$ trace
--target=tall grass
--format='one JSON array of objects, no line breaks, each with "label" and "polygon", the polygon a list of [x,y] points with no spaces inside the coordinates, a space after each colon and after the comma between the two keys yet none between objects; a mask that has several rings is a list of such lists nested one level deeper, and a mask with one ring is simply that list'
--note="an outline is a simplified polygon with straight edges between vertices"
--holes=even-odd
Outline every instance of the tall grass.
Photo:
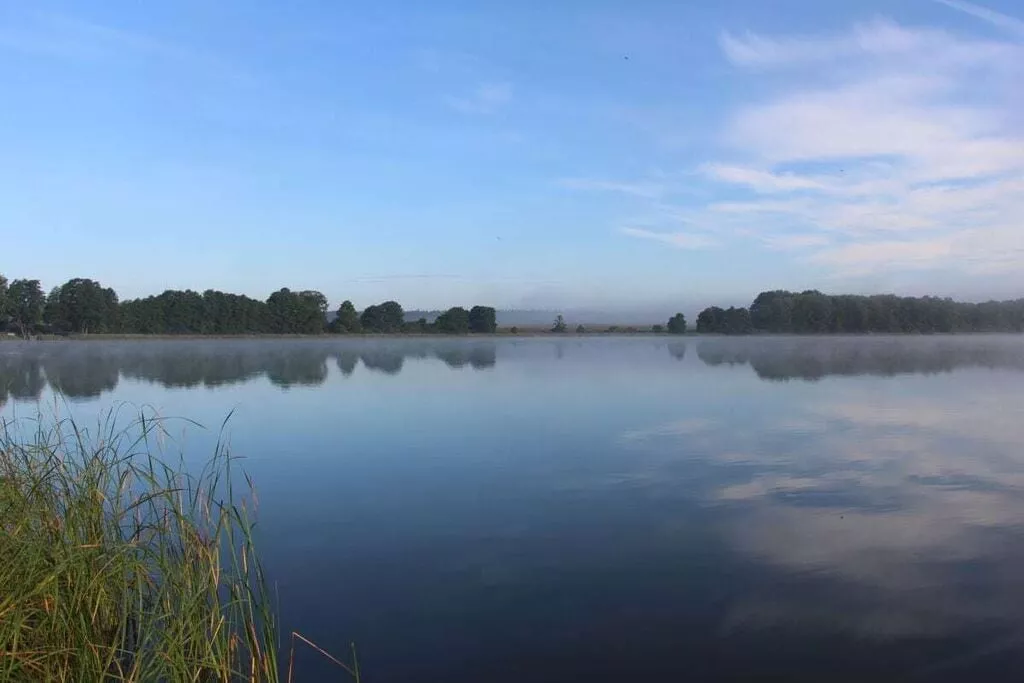
[{"label": "tall grass", "polygon": [[235,492],[232,456],[220,439],[209,462],[200,472],[187,473],[180,461],[174,466],[160,456],[167,434],[165,422],[143,414],[124,425],[113,412],[90,432],[67,418],[3,424],[0,430],[0,681],[117,681],[276,682],[282,678],[278,658],[280,643],[267,581],[253,543],[254,490],[248,476],[242,496]]}]

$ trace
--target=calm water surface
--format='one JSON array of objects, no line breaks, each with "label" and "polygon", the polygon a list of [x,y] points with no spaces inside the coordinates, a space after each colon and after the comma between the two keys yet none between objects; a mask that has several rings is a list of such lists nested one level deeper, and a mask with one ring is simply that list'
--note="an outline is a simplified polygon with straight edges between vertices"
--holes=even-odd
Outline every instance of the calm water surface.
[{"label": "calm water surface", "polygon": [[[100,342],[0,343],[0,414],[10,418],[57,410],[87,421],[122,401],[212,425],[208,433],[181,424],[178,442],[191,463],[208,457],[219,423],[231,411],[231,445],[259,486],[261,544],[279,589],[283,622],[337,653],[356,640],[368,682],[807,680],[1020,680],[1024,666],[1024,337],[932,337],[928,338],[585,339]],[[297,679],[318,681],[337,674],[312,654],[300,655]]]}]

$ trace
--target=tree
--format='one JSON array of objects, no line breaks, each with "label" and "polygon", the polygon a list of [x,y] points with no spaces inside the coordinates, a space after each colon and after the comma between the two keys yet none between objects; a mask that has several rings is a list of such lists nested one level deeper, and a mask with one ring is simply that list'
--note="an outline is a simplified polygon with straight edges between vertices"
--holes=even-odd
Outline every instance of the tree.
[{"label": "tree", "polygon": [[111,288],[104,288],[94,280],[82,278],[74,278],[52,292],[47,301],[45,311],[46,321],[58,330],[77,333],[103,333],[117,328],[119,315],[118,299],[116,294]]},{"label": "tree", "polygon": [[318,334],[324,332],[327,298],[320,292],[313,290],[293,292],[287,288],[283,288],[267,297],[267,309],[270,331],[281,334]]},{"label": "tree", "polygon": [[512,334],[518,334],[520,329],[516,326],[512,326],[509,331]]},{"label": "tree", "polygon": [[[82,333],[119,331],[143,334],[241,334],[262,333],[317,334],[326,328],[327,299],[315,289],[295,292],[283,287],[264,301],[217,291],[167,290],[158,295],[120,302],[116,293],[93,280],[78,277],[52,289],[45,298],[37,280],[8,280],[0,275],[0,324],[26,334],[42,323],[56,332]],[[759,293],[748,308],[710,306],[702,311],[696,321],[697,333],[748,334],[754,331],[809,334],[890,333],[932,334],[962,332],[1024,332],[1024,299],[967,303],[932,296],[904,297],[887,294],[869,296],[825,294],[814,289],[798,292],[772,290]],[[489,335],[497,330],[495,308],[475,305],[468,311],[458,306],[437,315],[437,323],[428,324],[425,318],[406,324],[403,308],[395,301],[386,301],[358,313],[350,301],[342,302],[330,327],[333,333],[367,331],[382,333],[441,331],[456,334],[471,332]],[[689,330],[685,316],[677,312],[665,326],[653,325],[651,331],[682,334]],[[563,315],[558,316],[551,331],[562,334],[569,329]],[[636,329],[610,326],[605,331],[633,333]],[[574,328],[579,334],[586,331],[581,324]],[[521,330],[514,326],[508,330],[515,335]]]},{"label": "tree", "polygon": [[122,332],[140,334],[245,334],[280,331],[270,325],[266,303],[243,295],[230,294],[208,289],[201,294],[191,290],[167,290],[159,295],[126,301],[120,304],[120,328]]},{"label": "tree", "polygon": [[8,311],[8,280],[2,275],[0,275],[0,322],[5,321]]},{"label": "tree", "polygon": [[576,334],[584,334],[586,333],[586,329],[584,325],[580,324],[576,327],[575,333],[576,331]]},{"label": "tree", "polygon": [[656,334],[660,334],[664,332],[664,326],[663,326],[659,324],[654,324],[656,325],[652,325],[651,332]]},{"label": "tree", "polygon": [[463,307],[454,307],[447,310],[436,318],[435,325],[438,331],[447,334],[465,334],[469,332],[470,328],[470,319],[469,314]]},{"label": "tree", "polygon": [[318,334],[323,333],[326,325],[326,316],[328,308],[328,301],[324,294],[316,290],[304,290],[299,293],[301,316],[299,323],[300,332],[306,334]]},{"label": "tree", "polygon": [[671,334],[685,334],[687,329],[687,324],[685,316],[681,313],[677,313],[668,320],[667,327],[667,331]]},{"label": "tree", "polygon": [[476,333],[491,334],[495,333],[497,328],[496,317],[496,310],[492,307],[476,305],[472,307],[469,312],[469,327],[471,332]]},{"label": "tree", "polygon": [[748,334],[753,331],[749,309],[733,307],[726,309],[713,306],[705,309],[697,316],[697,333],[736,334]]},{"label": "tree", "polygon": [[13,322],[18,326],[23,337],[27,337],[29,332],[42,323],[43,311],[45,303],[45,297],[40,286],[39,280],[20,279],[12,281],[8,289],[8,310]]},{"label": "tree", "polygon": [[361,331],[362,327],[358,314],[353,304],[350,300],[345,300],[339,307],[334,320],[331,324],[331,331],[337,333],[357,333]]},{"label": "tree", "polygon": [[698,333],[721,333],[724,326],[725,310],[716,306],[711,306],[701,311],[698,315],[696,328]]},{"label": "tree", "polygon": [[749,310],[743,307],[731,307],[725,311],[723,332],[726,334],[748,334],[752,332],[752,327]]},{"label": "tree", "polygon": [[163,319],[163,333],[178,334],[200,334],[209,330],[204,329],[205,315],[205,308],[203,298],[198,292],[191,290],[167,290],[159,296]]},{"label": "tree", "polygon": [[269,295],[267,302],[270,331],[276,333],[291,333],[295,316],[295,297],[289,288],[283,288]]},{"label": "tree", "polygon": [[213,290],[208,290],[203,293],[203,302],[205,321],[204,329],[217,334],[241,334],[266,331],[268,317],[265,303],[244,295],[228,294]]},{"label": "tree", "polygon": [[751,323],[754,329],[777,333],[791,332],[792,328],[792,313],[794,293],[783,290],[763,291],[756,297],[750,307]]},{"label": "tree", "polygon": [[404,322],[404,311],[398,303],[393,301],[387,301],[381,304],[367,307],[360,316],[360,322],[363,329],[368,332],[381,333],[396,333],[402,331]]},{"label": "tree", "polygon": [[832,297],[832,318],[829,331],[839,333],[855,333],[867,331],[868,306],[865,297],[855,296]]},{"label": "tree", "polygon": [[794,332],[803,333],[822,333],[830,331],[832,315],[832,303],[831,298],[816,290],[807,290],[793,298],[792,315],[792,328]]},{"label": "tree", "polygon": [[44,306],[44,315],[43,313],[44,324],[56,329],[58,320],[60,316],[60,308],[59,301],[60,287],[55,287],[50,290],[47,296]]}]

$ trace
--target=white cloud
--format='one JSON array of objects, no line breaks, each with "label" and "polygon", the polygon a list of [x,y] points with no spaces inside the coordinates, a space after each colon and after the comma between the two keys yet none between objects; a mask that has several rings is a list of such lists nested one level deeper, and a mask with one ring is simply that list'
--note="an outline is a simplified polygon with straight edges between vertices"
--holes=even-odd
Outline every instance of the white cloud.
[{"label": "white cloud", "polygon": [[1012,53],[1012,47],[999,42],[983,41],[960,41],[943,30],[924,28],[906,28],[885,18],[855,24],[851,30],[842,34],[814,37],[769,38],[748,32],[739,37],[727,32],[720,35],[719,44],[728,60],[737,66],[758,68],[799,67],[820,69],[824,66],[835,67],[837,62],[852,59],[865,62],[899,59],[919,65],[930,64],[934,67],[963,66],[993,60]]},{"label": "white cloud", "polygon": [[1024,21],[972,3],[959,0],[934,0],[939,3],[974,16],[1011,33],[1024,37]]},{"label": "white cloud", "polygon": [[453,96],[445,99],[447,104],[459,112],[466,114],[490,114],[494,113],[511,102],[513,98],[513,89],[510,83],[485,83],[478,86],[470,95],[457,97]]},{"label": "white cloud", "polygon": [[[841,33],[810,36],[771,36],[723,33],[718,44],[740,80],[731,87],[741,99],[719,118],[718,137],[711,136],[711,152],[684,167],[629,181],[573,179],[560,182],[566,187],[628,194],[647,204],[627,221],[623,234],[684,248],[701,248],[740,240],[760,242],[767,250],[793,252],[791,258],[830,275],[866,278],[846,285],[886,281],[905,272],[926,280],[929,272],[956,275],[961,283],[981,275],[1004,274],[999,290],[1024,285],[1024,121],[1021,85],[1024,81],[1024,43],[956,34],[937,28],[907,26],[880,18],[855,24]],[[1006,29],[1015,29],[1020,21],[958,0],[943,2]],[[747,89],[743,78],[757,82]]]},{"label": "white cloud", "polygon": [[662,232],[649,230],[641,228],[626,227],[621,229],[621,233],[632,237],[660,242],[681,249],[701,249],[710,248],[718,245],[717,241],[707,236],[698,234],[679,232]]},{"label": "white cloud", "polygon": [[[745,161],[705,163],[700,170],[723,190],[772,196],[712,203],[704,206],[704,227],[760,237],[770,249],[803,249],[809,263],[846,275],[926,269],[954,269],[973,274],[1010,271],[1009,263],[1024,267],[1024,123],[1012,106],[1024,72],[1024,45],[963,38],[938,30],[905,28],[881,19],[838,36],[774,39],[752,35],[724,35],[720,43],[727,58],[739,67],[777,70],[784,84],[766,99],[739,106],[723,128],[723,143]],[[998,18],[1005,27],[1015,25],[1007,16]]]},{"label": "white cloud", "polygon": [[932,266],[935,262],[949,257],[953,252],[953,243],[949,238],[931,240],[879,241],[859,242],[817,252],[811,257],[811,261],[834,269],[845,274],[858,274],[886,268],[906,269]]},{"label": "white cloud", "polygon": [[887,56],[909,52],[918,49],[932,37],[933,33],[912,32],[904,30],[891,22],[879,20],[868,24],[857,24],[849,34],[818,38],[800,38],[772,39],[748,32],[741,36],[735,36],[727,32],[721,34],[719,43],[727,58],[734,64],[747,67],[773,67],[830,61],[855,55]]},{"label": "white cloud", "polygon": [[808,177],[803,177],[790,173],[778,174],[763,170],[718,164],[706,164],[702,170],[709,176],[718,180],[747,186],[759,193],[770,193],[797,190],[824,190],[828,187],[823,181]]}]

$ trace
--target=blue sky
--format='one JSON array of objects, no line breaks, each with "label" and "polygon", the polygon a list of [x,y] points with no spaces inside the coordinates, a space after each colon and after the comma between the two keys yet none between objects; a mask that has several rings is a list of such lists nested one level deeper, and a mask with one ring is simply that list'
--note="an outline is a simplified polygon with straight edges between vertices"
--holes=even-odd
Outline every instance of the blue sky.
[{"label": "blue sky", "polygon": [[488,302],[501,307],[650,307],[747,302],[761,289],[780,287],[831,291],[933,293],[971,298],[1024,295],[1024,10],[1011,0],[993,0],[984,6],[950,0],[641,2],[272,2],[242,1],[154,3],[98,0],[74,3],[0,2],[0,222],[4,235],[0,267],[7,277],[36,277],[48,288],[73,276],[95,277],[127,298],[174,288],[215,288],[263,297],[281,286],[321,289],[333,304],[350,297],[359,306],[394,297],[410,308]]}]

